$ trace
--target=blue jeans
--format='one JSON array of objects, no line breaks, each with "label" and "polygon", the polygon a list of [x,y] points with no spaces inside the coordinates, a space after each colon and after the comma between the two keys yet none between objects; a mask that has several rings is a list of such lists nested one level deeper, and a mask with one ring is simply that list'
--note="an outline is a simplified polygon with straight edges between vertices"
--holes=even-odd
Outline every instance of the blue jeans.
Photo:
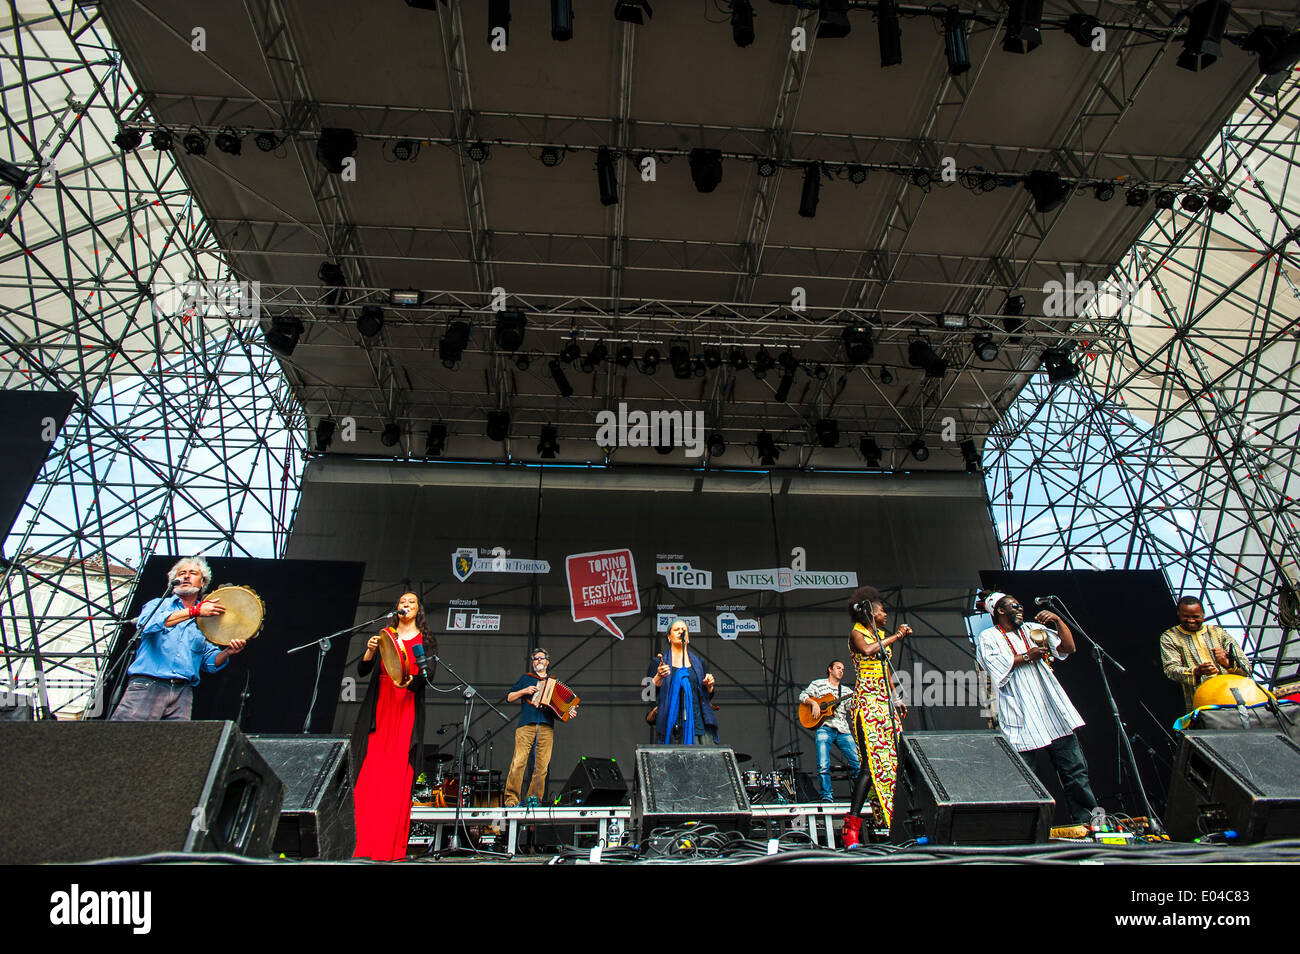
[{"label": "blue jeans", "polygon": [[861,765],[857,749],[852,737],[849,733],[835,731],[826,724],[817,729],[815,739],[819,777],[819,791],[823,801],[833,801],[830,773],[829,772],[832,746],[837,746],[852,769],[855,779],[860,774]]},{"label": "blue jeans", "polygon": [[141,676],[132,676],[120,701],[111,716],[110,721],[137,721],[190,720],[193,700],[193,688],[187,683],[178,683]]}]

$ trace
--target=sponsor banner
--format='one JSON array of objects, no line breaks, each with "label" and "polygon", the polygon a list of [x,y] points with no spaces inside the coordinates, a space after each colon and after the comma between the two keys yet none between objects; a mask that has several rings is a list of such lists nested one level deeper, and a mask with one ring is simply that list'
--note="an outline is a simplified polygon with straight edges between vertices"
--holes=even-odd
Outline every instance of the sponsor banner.
[{"label": "sponsor banner", "polygon": [[679,616],[674,613],[658,613],[656,620],[656,631],[660,633],[666,633],[676,619],[683,619],[687,624],[689,634],[697,634],[702,632],[700,616]]},{"label": "sponsor banner", "polygon": [[802,589],[855,589],[858,585],[856,571],[822,571],[796,570],[786,567],[782,568],[728,571],[728,585],[730,589],[751,590],[769,590],[780,592]]},{"label": "sponsor banner", "polygon": [[478,548],[458,548],[452,555],[452,573],[459,582],[465,582],[474,572],[541,574],[550,573],[549,561],[506,558],[504,547],[495,547],[489,556],[479,556]]},{"label": "sponsor banner", "polygon": [[760,633],[760,624],[757,619],[737,617],[733,612],[722,612],[716,618],[716,628],[720,637],[725,640],[735,640],[742,634]]},{"label": "sponsor banner", "polygon": [[713,585],[712,580],[712,572],[708,570],[701,570],[693,568],[689,562],[678,561],[676,562],[657,562],[656,567],[656,574],[664,576],[669,587],[676,589],[711,589]]},{"label": "sponsor banner", "polygon": [[500,631],[501,618],[500,614],[481,613],[476,609],[453,608],[449,608],[446,629],[450,631]]},{"label": "sponsor banner", "polygon": [[571,603],[571,615],[574,623],[592,619],[620,640],[625,636],[611,618],[641,612],[633,556],[628,548],[577,554],[566,556],[565,567]]}]

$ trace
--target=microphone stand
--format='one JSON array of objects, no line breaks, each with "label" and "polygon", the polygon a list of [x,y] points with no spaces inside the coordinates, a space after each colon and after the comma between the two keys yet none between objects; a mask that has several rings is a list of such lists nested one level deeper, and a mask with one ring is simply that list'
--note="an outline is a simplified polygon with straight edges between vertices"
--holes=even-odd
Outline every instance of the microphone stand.
[{"label": "microphone stand", "polygon": [[1056,608],[1073,633],[1083,638],[1091,645],[1093,658],[1096,662],[1105,693],[1120,741],[1121,761],[1126,764],[1136,785],[1148,821],[1156,834],[1162,834],[1164,830],[1161,822],[1153,810],[1133,752],[1125,724],[1112,692],[1105,666],[1107,660],[1122,673],[1127,673],[1126,668],[1089,635],[1071,614],[1059,598],[1052,596],[1045,601]]},{"label": "microphone stand", "polygon": [[[104,675],[104,683],[106,690],[115,681],[119,680],[116,670],[123,665],[128,670],[130,663],[126,660],[132,660],[141,638],[143,631],[151,625],[169,595],[173,595],[173,591],[179,581],[173,579],[167,585],[163,594],[143,625],[137,626],[126,648],[115,662],[111,670]],[[112,714],[125,692],[126,680],[121,680],[112,699],[112,705],[106,709],[105,715],[111,719]],[[200,601],[197,595],[195,601]]]},{"label": "microphone stand", "polygon": [[311,720],[319,690],[319,683],[323,666],[324,657],[331,647],[331,642],[333,638],[346,634],[381,621],[390,619],[393,614],[388,613],[346,628],[287,650],[286,655],[295,653],[313,645],[318,646],[318,654],[311,701],[308,708],[304,722],[302,731],[304,735],[309,733]]},{"label": "microphone stand", "polygon": [[[487,850],[477,850],[469,846],[469,834],[462,816],[463,799],[473,794],[465,789],[465,748],[471,725],[474,699],[479,698],[505,722],[509,722],[509,717],[488,700],[480,695],[476,688],[456,672],[454,668],[435,652],[431,658],[438,664],[443,666],[456,679],[464,701],[461,728],[457,743],[458,783],[453,830],[447,849],[438,848],[432,841],[426,854],[435,858],[482,855],[505,858],[510,858],[509,853]],[[465,846],[460,845],[462,832],[465,837]]]}]

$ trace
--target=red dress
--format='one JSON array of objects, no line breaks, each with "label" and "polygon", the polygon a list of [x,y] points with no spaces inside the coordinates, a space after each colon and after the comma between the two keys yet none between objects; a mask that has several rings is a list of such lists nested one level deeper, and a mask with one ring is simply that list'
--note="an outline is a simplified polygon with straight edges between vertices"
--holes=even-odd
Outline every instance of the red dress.
[{"label": "red dress", "polygon": [[[356,847],[353,857],[365,857],[377,860],[403,860],[406,855],[409,836],[413,769],[409,761],[416,710],[416,694],[409,689],[397,687],[381,669],[378,675],[379,685],[375,716],[375,730],[369,734],[365,757],[355,785],[354,796],[356,828]],[[408,672],[418,675],[412,647],[422,639],[418,633],[414,638],[399,641],[403,648]],[[374,664],[380,665],[377,653]]]}]

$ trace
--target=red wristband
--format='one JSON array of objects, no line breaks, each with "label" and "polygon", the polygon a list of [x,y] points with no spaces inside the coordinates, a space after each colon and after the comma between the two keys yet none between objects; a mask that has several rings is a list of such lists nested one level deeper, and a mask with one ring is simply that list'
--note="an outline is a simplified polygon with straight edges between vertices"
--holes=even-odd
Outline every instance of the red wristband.
[{"label": "red wristband", "polygon": [[201,603],[197,603],[188,609],[189,618],[195,618],[200,616],[200,609]]}]

